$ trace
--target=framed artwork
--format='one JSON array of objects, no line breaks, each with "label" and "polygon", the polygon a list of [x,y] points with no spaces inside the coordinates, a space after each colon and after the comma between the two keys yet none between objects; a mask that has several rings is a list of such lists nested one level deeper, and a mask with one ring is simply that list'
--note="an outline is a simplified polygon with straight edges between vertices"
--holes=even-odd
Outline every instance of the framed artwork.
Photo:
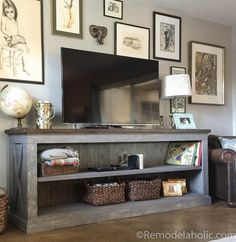
[{"label": "framed artwork", "polygon": [[150,55],[150,29],[148,28],[132,25],[116,22],[115,23],[115,54],[125,56],[135,57],[138,58],[149,59]]},{"label": "framed artwork", "polygon": [[53,34],[60,35],[62,35],[72,37],[82,38],[83,34],[82,21],[82,0],[52,0],[53,8]]},{"label": "framed artwork", "polygon": [[181,182],[177,181],[163,181],[162,183],[163,189],[163,193],[164,197],[171,196],[181,196],[183,195],[182,191]]},{"label": "framed artwork", "polygon": [[[1,21],[2,27],[0,31],[0,81],[19,82],[40,84],[44,84],[43,52],[42,23],[42,1],[34,0],[30,1],[26,0],[13,0],[9,1],[3,0],[1,5],[0,3]],[[28,13],[30,8],[30,14]]]},{"label": "framed artwork", "polygon": [[175,113],[173,115],[173,119],[175,126],[176,129],[196,129],[195,120],[194,122],[193,114],[187,113],[183,114]]},{"label": "framed artwork", "polygon": [[[186,98],[184,97],[175,97],[172,99],[170,99],[170,112],[173,113],[185,113],[186,111]],[[171,75],[178,74],[186,74],[186,68],[182,67],[171,66],[170,69],[170,73]]]},{"label": "framed artwork", "polygon": [[171,66],[170,69],[170,73],[171,75],[180,74],[186,74],[186,68],[185,67],[181,67]]},{"label": "framed artwork", "polygon": [[191,103],[208,104],[220,105],[224,105],[224,98],[225,68],[225,47],[219,46],[198,42],[191,41],[190,44],[190,51],[191,69],[192,91],[192,96],[190,100]]},{"label": "framed artwork", "polygon": [[181,60],[181,18],[176,16],[171,15],[157,12],[153,12],[153,25],[154,27],[153,32],[154,30],[153,37],[154,35],[153,44],[154,54],[153,58],[155,59],[159,59],[175,61],[180,62]]},{"label": "framed artwork", "polygon": [[170,99],[170,113],[185,113],[186,111],[186,98],[184,97],[176,97],[172,99]]},{"label": "framed artwork", "polygon": [[117,0],[104,0],[104,16],[110,17],[114,18],[123,19],[123,1]]}]

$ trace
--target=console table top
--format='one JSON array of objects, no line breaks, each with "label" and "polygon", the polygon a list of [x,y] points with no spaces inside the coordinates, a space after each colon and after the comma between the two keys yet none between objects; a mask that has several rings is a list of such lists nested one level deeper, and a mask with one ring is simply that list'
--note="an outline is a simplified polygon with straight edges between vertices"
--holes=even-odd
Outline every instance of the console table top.
[{"label": "console table top", "polygon": [[139,133],[148,134],[168,134],[195,133],[199,133],[206,134],[211,132],[211,130],[209,129],[153,129],[131,128],[92,128],[70,129],[59,129],[55,128],[49,129],[24,128],[10,128],[12,129],[5,130],[5,133],[9,135],[20,135],[25,134],[23,135],[34,134],[71,134],[69,135],[78,134],[136,134],[134,133],[141,134]]}]

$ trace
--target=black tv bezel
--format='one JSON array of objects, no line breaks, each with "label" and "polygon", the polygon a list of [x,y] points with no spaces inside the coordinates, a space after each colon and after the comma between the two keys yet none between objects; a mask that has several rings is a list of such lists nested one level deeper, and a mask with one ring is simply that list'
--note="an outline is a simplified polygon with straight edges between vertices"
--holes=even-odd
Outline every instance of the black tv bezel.
[{"label": "black tv bezel", "polygon": [[64,98],[63,83],[64,85],[63,76],[63,56],[62,52],[65,50],[76,51],[80,52],[79,51],[91,53],[96,53],[104,55],[115,56],[116,56],[129,59],[138,59],[144,61],[150,61],[155,62],[155,63],[157,67],[156,74],[157,72],[157,83],[158,89],[160,89],[159,74],[159,61],[152,59],[142,59],[134,57],[123,56],[107,53],[91,51],[78,49],[71,48],[65,47],[61,47],[61,78],[62,98],[62,122],[66,124],[72,124],[84,127],[84,126],[89,127],[102,127],[100,126],[110,127],[133,126],[147,126],[159,125],[159,121],[154,123],[153,122],[147,123],[143,123],[123,122],[78,122],[66,121],[65,118],[65,111]]}]

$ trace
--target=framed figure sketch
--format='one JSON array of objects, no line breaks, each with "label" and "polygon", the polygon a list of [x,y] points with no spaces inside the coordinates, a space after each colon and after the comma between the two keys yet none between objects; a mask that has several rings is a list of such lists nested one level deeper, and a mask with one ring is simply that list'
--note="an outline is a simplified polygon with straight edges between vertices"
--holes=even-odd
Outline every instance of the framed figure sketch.
[{"label": "framed figure sketch", "polygon": [[53,8],[53,34],[78,38],[82,38],[83,36],[82,19],[82,0],[52,0]]},{"label": "framed figure sketch", "polygon": [[157,12],[153,12],[153,19],[154,31],[153,35],[154,37],[153,44],[154,54],[153,58],[155,59],[159,59],[175,61],[181,62],[181,18],[176,16],[171,15]]},{"label": "framed figure sketch", "polygon": [[42,1],[36,0],[2,0],[0,6],[1,17],[0,40],[0,81],[33,83],[38,84],[44,84],[43,63],[42,16]]}]

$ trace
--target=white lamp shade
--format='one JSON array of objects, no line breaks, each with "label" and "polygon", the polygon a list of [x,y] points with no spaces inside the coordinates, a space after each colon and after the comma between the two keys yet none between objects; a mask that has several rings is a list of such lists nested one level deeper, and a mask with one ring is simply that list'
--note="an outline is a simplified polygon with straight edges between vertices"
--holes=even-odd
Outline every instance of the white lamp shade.
[{"label": "white lamp shade", "polygon": [[161,98],[164,99],[169,99],[180,96],[183,97],[187,97],[192,95],[191,85],[190,82],[190,78],[188,74],[178,74],[174,75],[171,75],[165,76],[162,82],[161,91]]}]

